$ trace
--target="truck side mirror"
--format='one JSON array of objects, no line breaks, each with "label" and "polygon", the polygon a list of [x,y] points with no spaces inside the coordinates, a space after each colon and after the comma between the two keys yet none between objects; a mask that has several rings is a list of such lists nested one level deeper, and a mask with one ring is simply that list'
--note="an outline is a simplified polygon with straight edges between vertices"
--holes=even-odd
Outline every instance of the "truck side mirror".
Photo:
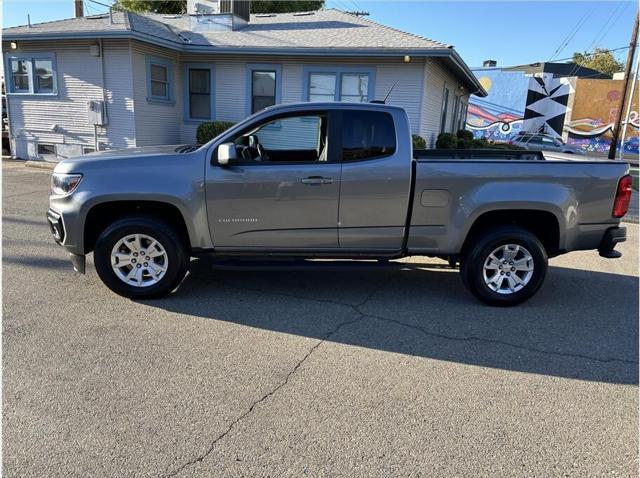
[{"label": "truck side mirror", "polygon": [[235,144],[233,143],[224,143],[219,145],[217,151],[217,161],[219,165],[223,166],[227,166],[231,160],[235,160],[237,156]]}]

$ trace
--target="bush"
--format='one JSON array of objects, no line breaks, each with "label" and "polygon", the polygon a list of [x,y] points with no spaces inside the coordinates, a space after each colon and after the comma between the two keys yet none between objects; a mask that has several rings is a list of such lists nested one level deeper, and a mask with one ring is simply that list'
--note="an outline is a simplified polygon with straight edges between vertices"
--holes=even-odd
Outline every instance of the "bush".
[{"label": "bush", "polygon": [[457,136],[451,133],[440,133],[437,138],[436,143],[436,149],[458,149],[458,140]]},{"label": "bush", "polygon": [[198,126],[196,136],[196,140],[198,144],[204,144],[208,142],[212,139],[219,135],[233,126],[234,124],[233,122],[221,121],[215,121],[213,122],[206,122],[202,123]]},{"label": "bush", "polygon": [[413,149],[426,149],[426,143],[425,139],[418,135],[414,134],[412,134],[412,139]]},{"label": "bush", "polygon": [[470,130],[461,129],[457,131],[456,135],[458,139],[471,142],[474,138],[473,139],[473,134]]}]

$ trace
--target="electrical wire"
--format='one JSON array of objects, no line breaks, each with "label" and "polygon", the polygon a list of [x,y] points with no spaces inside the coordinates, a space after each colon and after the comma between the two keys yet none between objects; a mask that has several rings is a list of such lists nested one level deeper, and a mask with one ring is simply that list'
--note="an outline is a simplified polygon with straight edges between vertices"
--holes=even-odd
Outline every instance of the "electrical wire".
[{"label": "electrical wire", "polygon": [[548,61],[552,61],[571,41],[575,36],[579,30],[583,27],[586,22],[595,9],[595,7],[588,12],[585,12],[581,18],[578,21],[574,27],[564,38],[551,56]]}]

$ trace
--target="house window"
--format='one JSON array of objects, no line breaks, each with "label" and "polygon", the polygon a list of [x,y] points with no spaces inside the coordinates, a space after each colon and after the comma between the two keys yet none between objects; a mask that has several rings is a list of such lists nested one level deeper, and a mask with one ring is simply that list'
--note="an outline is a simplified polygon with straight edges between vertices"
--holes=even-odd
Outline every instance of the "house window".
[{"label": "house window", "polygon": [[251,114],[268,107],[276,104],[276,71],[266,71],[252,70]]},{"label": "house window", "polygon": [[460,111],[459,112],[460,103],[460,99],[459,97],[454,95],[453,104],[453,115],[451,123],[451,133],[455,133],[458,126],[459,117]]},{"label": "house window", "polygon": [[368,101],[368,92],[369,74],[358,74],[343,74],[341,81],[341,88],[340,101],[350,102],[364,103]]},{"label": "house window", "polygon": [[88,146],[83,146],[82,149],[82,153],[83,155],[86,154],[94,153],[96,148]]},{"label": "house window", "polygon": [[335,101],[365,103],[370,99],[373,88],[372,72],[347,71],[343,72],[320,72],[310,72],[308,80],[308,100],[312,102],[320,102]]},{"label": "house window", "polygon": [[173,96],[172,92],[173,86],[173,69],[172,62],[166,59],[147,56],[146,61],[147,61],[148,101],[156,101],[169,102],[173,100]]},{"label": "house window", "polygon": [[465,129],[466,127],[466,121],[467,111],[468,105],[462,101],[460,101],[460,108],[459,125],[459,129]]},{"label": "house window", "polygon": [[10,57],[9,61],[11,73],[9,84],[9,92],[20,94],[56,94],[55,60],[51,57],[39,57]]},{"label": "house window", "polygon": [[329,74],[313,73],[310,74],[309,93],[309,101],[314,102],[334,101],[336,96],[336,74]]},{"label": "house window", "polygon": [[443,93],[442,105],[441,118],[441,123],[440,132],[445,132],[447,116],[448,112],[449,92],[449,88],[445,87]]},{"label": "house window", "polygon": [[246,108],[247,114],[252,114],[271,106],[281,102],[281,85],[282,67],[278,64],[247,64],[246,89]]},{"label": "house window", "polygon": [[37,154],[40,156],[48,156],[52,155],[55,156],[56,154],[55,145],[53,144],[38,143],[37,148]]},{"label": "house window", "polygon": [[191,68],[189,70],[189,117],[193,119],[211,119],[211,73],[210,69]]}]

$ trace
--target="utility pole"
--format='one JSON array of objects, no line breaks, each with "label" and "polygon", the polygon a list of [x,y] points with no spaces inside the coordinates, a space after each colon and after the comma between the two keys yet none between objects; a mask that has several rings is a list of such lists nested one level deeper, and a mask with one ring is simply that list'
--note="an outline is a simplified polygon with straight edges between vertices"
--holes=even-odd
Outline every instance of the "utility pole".
[{"label": "utility pole", "polygon": [[[638,36],[640,9],[636,13],[635,18],[625,69],[625,76],[623,89],[618,110],[616,124],[615,122],[608,157],[608,159],[615,159],[618,139],[619,138],[625,101],[631,79],[631,75],[632,65],[635,54]],[[630,101],[634,100],[630,97]]]},{"label": "utility pole", "polygon": [[76,18],[80,18],[84,16],[83,7],[83,0],[74,0],[75,12],[75,16]]}]

